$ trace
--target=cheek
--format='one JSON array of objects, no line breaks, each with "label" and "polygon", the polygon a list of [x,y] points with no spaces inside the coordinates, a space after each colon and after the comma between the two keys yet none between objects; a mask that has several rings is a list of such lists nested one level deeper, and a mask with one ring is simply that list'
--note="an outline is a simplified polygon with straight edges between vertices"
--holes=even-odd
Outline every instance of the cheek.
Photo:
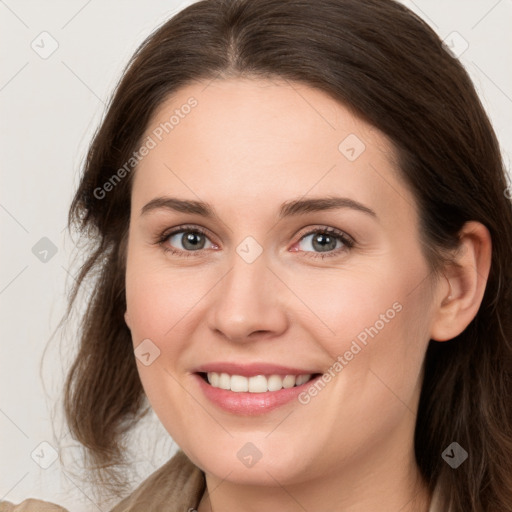
[{"label": "cheek", "polygon": [[287,276],[287,280],[294,283],[296,310],[302,309],[305,314],[294,317],[307,329],[314,332],[316,338],[326,340],[330,347],[329,353],[333,355],[344,349],[351,340],[358,339],[363,344],[380,333],[389,330],[391,324],[399,323],[404,317],[405,302],[410,302],[407,294],[410,289],[409,279],[403,276],[399,276],[395,269],[381,265],[378,270],[372,269],[330,269],[295,277]]},{"label": "cheek", "polygon": [[151,340],[158,350],[149,345],[152,361],[146,366],[141,359],[137,361],[138,372],[146,395],[153,409],[161,422],[175,440],[181,440],[182,423],[187,421],[187,417],[175,413],[184,408],[183,401],[187,397],[183,395],[183,389],[177,378],[182,368],[178,366],[190,349],[188,341],[190,337],[187,332],[197,304],[204,293],[198,273],[182,272],[177,269],[172,270],[160,264],[155,264],[140,248],[133,248],[128,251],[126,279],[126,297],[132,341],[135,349],[145,340]]},{"label": "cheek", "polygon": [[150,338],[157,344],[162,344],[165,338],[183,322],[189,313],[205,294],[208,284],[201,273],[186,271],[186,269],[170,269],[163,264],[152,262],[151,258],[145,257],[134,250],[129,256],[127,262],[126,285],[126,293],[127,309],[130,319],[130,325],[134,338]]},{"label": "cheek", "polygon": [[[337,290],[336,299],[319,301],[315,293],[311,294],[312,304],[323,304],[323,319],[337,334],[316,338],[330,358],[329,367],[324,370],[324,376],[329,376],[325,386],[326,391],[310,389],[299,398],[312,417],[325,417],[324,441],[329,443],[333,453],[333,464],[340,453],[351,453],[363,448],[370,440],[383,440],[409,414],[408,409],[413,410],[421,384],[421,369],[428,340],[426,304],[428,300],[427,286],[419,286],[411,293],[411,284],[416,280],[403,273],[399,279],[398,273],[390,286],[384,285],[389,281],[383,280],[379,287],[371,277],[367,282],[359,280],[357,286],[348,286],[344,294]],[[336,432],[345,432],[341,440]]]},{"label": "cheek", "polygon": [[380,395],[372,383],[378,388],[383,386],[374,374],[380,377],[398,393],[403,393],[405,399],[409,398],[417,383],[429,338],[428,331],[430,308],[430,296],[428,286],[428,269],[422,257],[409,252],[408,258],[391,258],[372,268],[362,269],[331,269],[317,273],[314,279],[296,278],[294,291],[310,308],[300,322],[305,330],[312,332],[316,342],[320,343],[332,367],[338,360],[338,364],[332,369],[336,375],[344,372],[351,385],[358,389],[370,387],[375,391],[374,398]]}]

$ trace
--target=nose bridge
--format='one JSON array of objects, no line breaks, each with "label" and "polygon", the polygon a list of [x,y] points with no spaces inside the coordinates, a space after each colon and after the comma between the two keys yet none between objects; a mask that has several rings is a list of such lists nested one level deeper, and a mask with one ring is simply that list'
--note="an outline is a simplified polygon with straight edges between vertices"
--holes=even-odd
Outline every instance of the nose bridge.
[{"label": "nose bridge", "polygon": [[220,282],[216,295],[211,305],[209,319],[210,328],[221,333],[227,338],[234,341],[247,341],[252,333],[259,332],[262,336],[265,332],[268,335],[281,333],[286,327],[287,320],[285,312],[279,302],[279,295],[278,284],[275,277],[268,267],[268,259],[262,250],[257,255],[251,241],[247,241],[240,244],[237,248],[237,254],[232,255],[232,264],[230,270]]}]

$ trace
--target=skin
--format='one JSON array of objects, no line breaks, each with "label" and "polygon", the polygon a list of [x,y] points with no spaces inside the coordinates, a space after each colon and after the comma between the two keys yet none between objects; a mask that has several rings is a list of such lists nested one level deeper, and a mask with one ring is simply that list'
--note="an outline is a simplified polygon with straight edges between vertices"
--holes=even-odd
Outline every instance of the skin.
[{"label": "skin", "polygon": [[[475,316],[483,296],[490,263],[491,242],[487,229],[476,222],[467,223],[461,235],[461,250],[455,255],[462,268],[446,267],[444,275],[436,280],[420,248],[417,203],[397,173],[392,146],[385,136],[321,91],[297,83],[232,78],[187,86],[161,104],[145,131],[147,136],[193,95],[199,103],[137,166],[133,184],[126,273],[127,321],[135,347],[148,337],[161,353],[149,367],[137,362],[146,395],[164,427],[195,464],[206,473],[207,490],[199,506],[199,511],[243,511],[427,511],[431,498],[418,472],[413,450],[413,435],[425,352],[430,339],[448,340],[460,333]],[[398,302],[402,308],[323,389],[305,405],[294,401],[266,414],[248,417],[222,411],[203,395],[191,373],[198,365],[215,361],[266,362],[323,372],[350,348],[352,341]],[[374,210],[376,217],[347,207],[307,213],[279,220],[277,211],[285,201],[336,195],[350,198]],[[165,246],[186,252],[177,235],[160,245],[154,242],[163,231],[186,223],[207,229],[206,247],[189,257],[164,251]],[[163,195],[208,202],[218,215],[215,219],[161,208],[141,215],[144,204]],[[343,250],[322,260],[306,232],[327,227],[338,229],[356,240],[353,248],[335,244]],[[355,134],[367,147],[355,161],[350,161],[337,147],[349,134]],[[264,251],[253,263],[247,263],[235,250],[248,235],[254,238]],[[249,441],[261,451],[261,459],[248,469],[236,454]]]}]

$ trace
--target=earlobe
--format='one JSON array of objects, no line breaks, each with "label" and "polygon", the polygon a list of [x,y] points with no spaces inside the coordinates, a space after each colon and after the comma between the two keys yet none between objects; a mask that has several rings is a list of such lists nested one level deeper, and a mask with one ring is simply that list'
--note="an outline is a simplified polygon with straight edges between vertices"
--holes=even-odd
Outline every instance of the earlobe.
[{"label": "earlobe", "polygon": [[478,313],[484,294],[490,269],[492,252],[492,244],[490,234],[486,227],[480,223],[472,221],[466,223],[459,234],[460,244],[459,249],[454,253],[453,262],[446,267],[443,273],[449,286],[440,280],[436,301],[431,328],[431,339],[438,341],[446,341],[452,339],[462,333]]}]

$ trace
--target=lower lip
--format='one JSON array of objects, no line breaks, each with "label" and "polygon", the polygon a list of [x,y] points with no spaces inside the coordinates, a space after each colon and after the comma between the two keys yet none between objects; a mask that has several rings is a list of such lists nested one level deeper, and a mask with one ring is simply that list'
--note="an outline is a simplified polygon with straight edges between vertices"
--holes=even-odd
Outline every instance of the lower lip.
[{"label": "lower lip", "polygon": [[199,374],[194,374],[202,391],[209,400],[224,410],[233,413],[240,415],[255,415],[267,413],[296,399],[300,393],[313,384],[320,376],[314,378],[304,384],[290,388],[284,388],[278,391],[258,393],[244,392],[235,392],[214,387],[207,383]]}]

